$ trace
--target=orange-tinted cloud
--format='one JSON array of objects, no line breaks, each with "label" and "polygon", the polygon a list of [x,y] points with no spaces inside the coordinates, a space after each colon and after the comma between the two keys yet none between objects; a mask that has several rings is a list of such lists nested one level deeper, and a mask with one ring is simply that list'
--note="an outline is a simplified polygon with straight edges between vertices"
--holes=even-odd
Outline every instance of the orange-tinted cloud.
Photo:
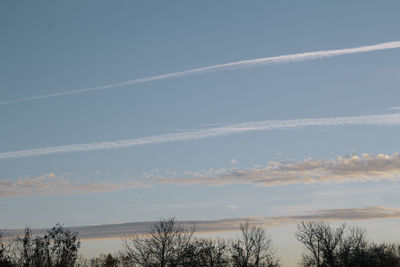
[{"label": "orange-tinted cloud", "polygon": [[10,197],[22,195],[74,194],[97,193],[121,190],[129,188],[148,187],[167,185],[192,186],[221,186],[231,184],[250,184],[258,186],[275,186],[297,184],[324,183],[333,182],[364,181],[394,180],[400,177],[400,154],[396,153],[392,155],[381,154],[373,155],[366,154],[341,157],[332,160],[316,159],[310,159],[294,162],[270,162],[264,167],[251,168],[247,169],[215,170],[201,173],[191,172],[182,178],[154,176],[140,179],[133,179],[117,182],[111,181],[91,183],[74,182],[51,173],[36,178],[20,178],[16,181],[4,180],[0,181],[0,197]]}]

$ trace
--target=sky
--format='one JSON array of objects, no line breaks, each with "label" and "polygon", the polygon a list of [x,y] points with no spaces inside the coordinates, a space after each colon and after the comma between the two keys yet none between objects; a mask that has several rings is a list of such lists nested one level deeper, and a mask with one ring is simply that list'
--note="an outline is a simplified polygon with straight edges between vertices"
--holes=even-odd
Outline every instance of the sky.
[{"label": "sky", "polygon": [[[289,1],[112,1],[95,0],[58,2],[57,1],[1,1],[0,10],[0,228],[15,229],[28,225],[34,228],[46,228],[60,222],[68,226],[138,222],[173,216],[180,220],[213,220],[297,216],[324,211],[345,211],[352,209],[399,210],[400,155],[398,137],[400,133],[400,34],[400,3],[396,1],[307,2]],[[377,229],[387,229],[380,236],[390,237],[391,225],[399,220],[394,216],[373,216],[357,222],[368,227],[375,238]],[[355,220],[348,214],[342,218],[334,217],[335,221]],[[291,236],[296,226],[294,221],[289,231]]]}]

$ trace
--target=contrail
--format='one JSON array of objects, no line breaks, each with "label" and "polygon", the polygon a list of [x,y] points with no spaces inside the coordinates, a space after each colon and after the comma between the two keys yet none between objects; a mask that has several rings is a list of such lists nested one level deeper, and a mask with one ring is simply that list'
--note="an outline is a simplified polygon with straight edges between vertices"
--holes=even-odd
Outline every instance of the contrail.
[{"label": "contrail", "polygon": [[326,118],[297,119],[289,120],[271,120],[265,121],[247,122],[236,124],[199,130],[189,131],[179,133],[165,134],[133,139],[91,143],[81,144],[65,145],[24,150],[4,152],[0,152],[0,159],[16,158],[54,154],[84,151],[91,151],[113,149],[145,145],[157,144],[208,138],[209,137],[223,136],[238,133],[257,131],[266,131],[279,129],[298,128],[314,126],[335,126],[358,125],[400,125],[400,113],[392,113],[394,114],[354,116]]},{"label": "contrail", "polygon": [[173,78],[177,78],[211,72],[257,67],[273,64],[283,64],[301,62],[303,61],[320,59],[349,54],[363,53],[389,49],[400,48],[400,41],[392,41],[373,45],[351,48],[332,50],[325,50],[319,51],[277,56],[273,57],[260,58],[245,60],[209,66],[203,67],[177,72],[141,78],[105,85],[80,89],[58,93],[21,98],[10,100],[0,102],[0,105],[16,103],[61,96],[77,94],[125,86]]}]

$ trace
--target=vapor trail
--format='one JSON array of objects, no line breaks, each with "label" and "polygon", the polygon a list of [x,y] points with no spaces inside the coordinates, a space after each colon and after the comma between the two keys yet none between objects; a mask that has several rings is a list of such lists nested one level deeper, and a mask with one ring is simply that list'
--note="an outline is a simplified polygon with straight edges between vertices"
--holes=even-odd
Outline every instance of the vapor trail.
[{"label": "vapor trail", "polygon": [[387,42],[374,45],[364,46],[359,47],[333,50],[324,50],[320,51],[278,56],[274,57],[259,58],[239,61],[191,69],[179,72],[170,73],[125,81],[101,86],[86,88],[58,93],[21,98],[10,100],[0,102],[0,105],[37,100],[41,99],[82,93],[119,87],[129,85],[131,85],[172,78],[176,78],[211,72],[256,67],[274,64],[294,63],[303,61],[320,59],[349,54],[363,53],[367,52],[391,49],[400,48],[400,41],[395,41],[393,42]]},{"label": "vapor trail", "polygon": [[0,159],[16,158],[63,153],[112,149],[154,144],[193,140],[198,139],[202,139],[210,137],[223,136],[238,133],[257,131],[266,131],[280,129],[309,127],[310,126],[335,126],[358,125],[400,125],[400,113],[393,114],[354,116],[330,118],[298,119],[288,120],[273,120],[253,122],[248,122],[199,130],[189,131],[179,133],[165,134],[146,137],[133,139],[81,144],[66,145],[24,150],[4,152],[0,152]]}]

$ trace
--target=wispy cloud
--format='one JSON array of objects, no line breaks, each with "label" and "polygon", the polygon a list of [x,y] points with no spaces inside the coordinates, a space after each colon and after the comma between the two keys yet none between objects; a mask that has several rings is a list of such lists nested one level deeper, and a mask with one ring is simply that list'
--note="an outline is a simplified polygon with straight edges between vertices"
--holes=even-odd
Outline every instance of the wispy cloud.
[{"label": "wispy cloud", "polygon": [[77,182],[71,181],[62,177],[57,177],[53,172],[42,176],[30,178],[31,177],[20,178],[16,181],[6,180],[0,180],[0,197],[10,197],[32,195],[47,195],[60,194],[64,195],[73,194],[78,194],[97,193],[121,190],[125,188],[146,187],[151,186],[142,183],[139,181],[126,181],[122,183],[109,182],[87,183]]},{"label": "wispy cloud", "polygon": [[145,175],[141,178],[135,179],[125,177],[117,182],[113,181],[107,181],[96,183],[84,183],[69,180],[51,173],[40,177],[30,178],[20,178],[15,182],[8,180],[0,180],[0,197],[11,197],[25,195],[74,194],[80,194],[106,192],[142,187],[150,187],[167,185],[190,186],[222,186],[232,184],[249,184],[257,186],[276,186],[298,184],[361,181],[395,180],[400,178],[400,153],[389,155],[382,154],[374,155],[362,154],[361,156],[355,155],[328,160],[320,159],[310,159],[294,162],[270,162],[265,166],[239,170],[234,168],[230,170],[224,169],[201,172],[184,172],[182,179],[175,176],[165,177],[160,174],[154,175]]},{"label": "wispy cloud", "polygon": [[400,209],[396,208],[378,207],[368,207],[366,208],[355,208],[337,209],[323,210],[319,210],[310,214],[301,215],[289,216],[288,217],[295,220],[364,220],[377,219],[396,218],[400,217]]},{"label": "wispy cloud", "polygon": [[47,147],[35,149],[22,150],[5,152],[0,152],[0,159],[16,158],[64,153],[79,152],[114,149],[145,145],[151,145],[163,143],[168,143],[208,138],[211,137],[224,136],[237,133],[242,133],[256,131],[267,131],[280,129],[299,128],[315,126],[317,127],[363,125],[400,125],[400,113],[393,114],[354,116],[342,117],[320,118],[299,119],[287,120],[271,120],[265,121],[247,122],[212,128],[176,133],[159,135],[133,139],[81,144],[66,145]]},{"label": "wispy cloud", "polygon": [[263,168],[255,168],[239,170],[235,170],[231,173],[217,176],[208,176],[185,178],[156,178],[156,184],[195,185],[214,186],[218,186],[230,184],[252,184],[262,186],[273,186],[297,184],[303,184],[327,182],[369,181],[376,181],[381,179],[392,180],[400,178],[400,154],[396,153],[392,155],[379,154],[375,155],[362,154],[361,156],[355,155],[347,157],[339,157],[333,160],[313,159],[309,159],[302,161],[288,163],[284,162],[270,162]]},{"label": "wispy cloud", "polygon": [[[305,220],[341,221],[364,220],[381,219],[400,218],[400,209],[384,207],[366,207],[364,208],[350,208],[340,209],[320,210],[312,211],[306,214],[282,216],[244,218],[240,218],[216,220],[188,221],[179,221],[184,227],[189,228],[195,223],[197,233],[202,233],[232,231],[238,231],[240,224],[248,220],[260,226],[269,227],[295,224]],[[79,232],[79,237],[82,239],[120,238],[127,235],[135,233],[141,233],[147,231],[155,222],[148,221],[146,222],[124,223],[112,224],[94,225],[90,226],[72,227],[69,229]],[[22,233],[23,229],[7,230],[8,236],[11,237]],[[34,229],[33,234],[45,234],[45,229]]]},{"label": "wispy cloud", "polygon": [[211,72],[224,71],[240,69],[257,67],[275,64],[282,64],[295,63],[304,61],[321,59],[350,54],[364,53],[368,52],[391,49],[400,48],[400,41],[392,41],[373,45],[342,49],[330,50],[326,50],[294,54],[271,57],[251,59],[209,66],[171,73],[130,80],[94,87],[85,88],[57,93],[8,100],[0,102],[0,105],[37,100],[42,99],[89,92],[108,89],[130,85],[145,83],[160,80],[183,77]]},{"label": "wispy cloud", "polygon": [[302,214],[283,216],[260,217],[258,218],[250,218],[250,222],[251,221],[257,224],[268,226],[279,226],[287,224],[294,224],[306,220],[331,221],[341,221],[364,220],[381,219],[400,218],[400,209],[396,208],[381,207],[377,207],[353,208],[332,209],[324,210],[317,210],[309,212]]}]

